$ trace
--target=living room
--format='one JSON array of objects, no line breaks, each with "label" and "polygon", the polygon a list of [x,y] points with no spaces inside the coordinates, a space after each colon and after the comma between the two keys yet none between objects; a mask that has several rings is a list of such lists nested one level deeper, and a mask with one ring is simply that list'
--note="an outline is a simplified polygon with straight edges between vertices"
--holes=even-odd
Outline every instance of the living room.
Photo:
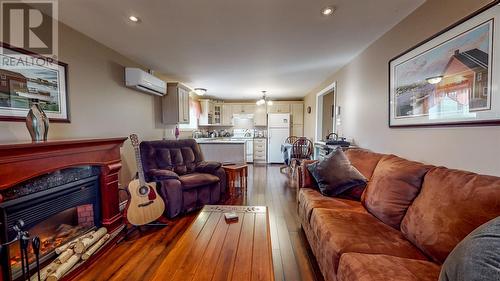
[{"label": "living room", "polygon": [[500,199],[500,106],[496,54],[499,50],[500,1],[485,0],[281,1],[146,1],[51,0],[45,1],[1,1],[0,132],[0,280],[473,280],[500,280]]}]

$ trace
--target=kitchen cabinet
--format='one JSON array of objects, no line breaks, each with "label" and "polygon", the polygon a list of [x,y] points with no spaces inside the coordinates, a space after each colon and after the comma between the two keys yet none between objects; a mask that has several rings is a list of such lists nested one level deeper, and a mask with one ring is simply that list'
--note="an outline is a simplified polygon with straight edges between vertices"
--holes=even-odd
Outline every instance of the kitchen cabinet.
[{"label": "kitchen cabinet", "polygon": [[172,125],[177,124],[190,124],[190,116],[189,111],[190,107],[189,100],[189,93],[190,91],[187,87],[180,83],[167,83],[167,93],[165,96],[161,97],[162,101],[162,121],[164,124],[168,124]]},{"label": "kitchen cabinet", "polygon": [[292,122],[293,125],[303,125],[304,119],[304,105],[301,103],[297,103],[295,104],[291,104],[291,108]]},{"label": "kitchen cabinet", "polygon": [[233,124],[232,120],[233,118],[232,104],[223,104],[222,107],[222,116],[221,125],[226,126],[232,126]]},{"label": "kitchen cabinet", "polygon": [[211,102],[211,106],[213,115],[213,120],[212,124],[215,125],[221,125],[222,123],[222,104],[218,102]]},{"label": "kitchen cabinet", "polygon": [[257,138],[253,140],[253,162],[256,163],[267,163],[266,150],[266,146],[267,140],[264,138]]},{"label": "kitchen cabinet", "polygon": [[302,124],[293,124],[291,130],[292,131],[291,134],[293,136],[299,136],[297,137],[303,136],[304,132],[304,125]]},{"label": "kitchen cabinet", "polygon": [[254,122],[255,126],[267,126],[267,117],[266,106],[256,106],[254,116]]},{"label": "kitchen cabinet", "polygon": [[286,103],[282,103],[274,102],[273,105],[267,106],[267,109],[268,113],[290,113],[290,104]]},{"label": "kitchen cabinet", "polygon": [[256,109],[256,105],[252,104],[244,104],[242,107],[243,113],[248,114],[254,114]]},{"label": "kitchen cabinet", "polygon": [[236,104],[231,104],[233,114],[254,114],[256,106],[251,104],[238,104],[234,103]]},{"label": "kitchen cabinet", "polygon": [[202,126],[208,126],[212,124],[213,122],[213,105],[211,101],[207,99],[201,99],[199,100],[201,107],[201,111],[199,119],[199,125]]}]

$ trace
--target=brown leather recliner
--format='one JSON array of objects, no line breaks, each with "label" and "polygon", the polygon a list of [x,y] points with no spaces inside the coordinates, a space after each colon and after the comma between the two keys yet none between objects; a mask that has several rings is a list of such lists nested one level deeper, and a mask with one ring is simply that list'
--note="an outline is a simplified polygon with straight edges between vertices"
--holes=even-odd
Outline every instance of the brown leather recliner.
[{"label": "brown leather recliner", "polygon": [[194,139],[187,139],[183,140],[145,141],[140,143],[140,148],[143,167],[146,177],[146,181],[159,183],[159,192],[166,204],[166,214],[170,219],[182,213],[191,211],[202,207],[207,204],[215,204],[225,197],[226,191],[226,176],[221,164],[217,162],[209,162],[205,161],[199,146]]}]

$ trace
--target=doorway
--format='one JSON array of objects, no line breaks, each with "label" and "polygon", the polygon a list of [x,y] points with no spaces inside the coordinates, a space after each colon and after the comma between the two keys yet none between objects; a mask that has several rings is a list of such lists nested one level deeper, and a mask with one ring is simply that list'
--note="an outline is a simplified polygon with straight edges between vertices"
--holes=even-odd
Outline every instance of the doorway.
[{"label": "doorway", "polygon": [[336,125],[334,121],[336,118],[336,112],[335,108],[336,104],[336,84],[335,82],[325,88],[318,93],[316,99],[316,128],[315,141],[324,141],[330,133],[336,133]]}]

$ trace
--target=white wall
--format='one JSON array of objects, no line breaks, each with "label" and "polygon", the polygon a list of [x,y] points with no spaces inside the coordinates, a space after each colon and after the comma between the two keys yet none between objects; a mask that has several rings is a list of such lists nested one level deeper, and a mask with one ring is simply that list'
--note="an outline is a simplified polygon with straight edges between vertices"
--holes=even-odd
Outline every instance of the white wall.
[{"label": "white wall", "polygon": [[[315,94],[333,81],[337,81],[338,102],[342,109],[342,123],[338,131],[348,137],[352,137],[359,146],[383,153],[393,153],[406,158],[423,162],[482,173],[500,176],[500,126],[486,127],[450,127],[399,129],[389,129],[388,124],[388,64],[389,60],[490,2],[486,0],[428,0],[418,9],[375,42],[350,63],[306,96],[305,103],[313,108],[313,112],[305,117],[306,124],[314,124],[315,108]],[[314,136],[313,126],[306,126],[306,136]]]}]

